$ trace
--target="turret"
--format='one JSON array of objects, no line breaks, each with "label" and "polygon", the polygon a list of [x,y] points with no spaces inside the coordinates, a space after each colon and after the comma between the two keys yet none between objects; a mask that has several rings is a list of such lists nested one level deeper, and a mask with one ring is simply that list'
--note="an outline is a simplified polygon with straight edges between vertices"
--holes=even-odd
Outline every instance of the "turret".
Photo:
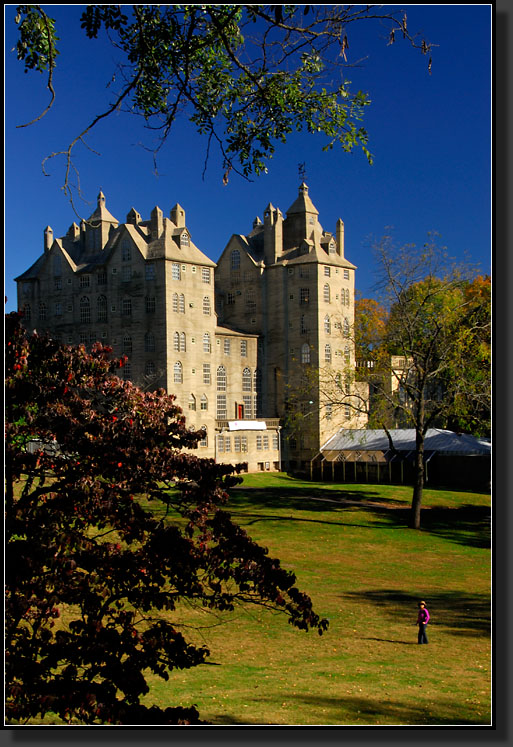
[{"label": "turret", "polygon": [[264,260],[267,265],[275,263],[277,259],[283,253],[283,216],[280,210],[269,203],[264,212]]}]

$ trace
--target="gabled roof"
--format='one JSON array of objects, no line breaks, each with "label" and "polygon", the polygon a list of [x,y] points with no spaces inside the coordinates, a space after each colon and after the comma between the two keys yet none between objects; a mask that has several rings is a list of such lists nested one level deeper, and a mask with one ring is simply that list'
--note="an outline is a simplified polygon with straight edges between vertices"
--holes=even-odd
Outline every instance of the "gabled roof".
[{"label": "gabled roof", "polygon": [[88,222],[93,222],[102,221],[119,225],[119,221],[106,209],[105,197],[101,190],[98,196],[97,206],[95,210],[91,215],[88,220]]}]

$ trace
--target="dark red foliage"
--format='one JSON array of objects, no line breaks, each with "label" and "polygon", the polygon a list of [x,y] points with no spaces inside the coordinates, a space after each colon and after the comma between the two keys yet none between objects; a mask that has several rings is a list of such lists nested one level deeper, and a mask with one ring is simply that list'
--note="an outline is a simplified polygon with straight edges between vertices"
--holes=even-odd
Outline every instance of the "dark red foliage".
[{"label": "dark red foliage", "polygon": [[[90,352],[63,346],[48,337],[24,335],[17,313],[6,317],[6,714],[11,724],[53,712],[68,722],[87,724],[201,724],[196,708],[146,708],[139,699],[149,691],[143,672],[150,671],[167,680],[173,670],[197,666],[205,661],[210,651],[190,644],[169,620],[178,600],[189,599],[213,609],[231,610],[237,600],[256,602],[284,611],[290,623],[302,629],[316,628],[321,634],[328,624],[313,612],[311,600],[294,587],[295,578],[244,532],[221,507],[227,502],[227,490],[237,482],[236,469],[190,453],[203,434],[190,432],[173,397],[162,391],[147,393],[114,375],[118,361],[110,361],[110,350],[98,345]],[[170,513],[182,523],[171,523],[165,513]]]}]

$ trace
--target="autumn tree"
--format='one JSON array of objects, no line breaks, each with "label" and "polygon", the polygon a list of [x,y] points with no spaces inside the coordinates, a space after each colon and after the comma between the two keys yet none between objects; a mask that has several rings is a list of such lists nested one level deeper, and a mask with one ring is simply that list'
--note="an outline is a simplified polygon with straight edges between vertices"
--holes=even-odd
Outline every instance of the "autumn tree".
[{"label": "autumn tree", "polygon": [[295,578],[233,522],[224,508],[230,487],[240,481],[233,468],[197,457],[193,452],[202,432],[191,432],[173,397],[163,391],[145,392],[113,375],[120,362],[109,360],[110,351],[97,344],[91,352],[62,345],[46,336],[26,336],[19,323],[19,315],[13,313],[6,318],[6,554],[6,714],[9,724],[21,724],[53,712],[66,724],[200,724],[196,707],[160,707],[140,703],[148,690],[147,673],[169,680],[175,671],[204,664],[209,653],[206,647],[190,644],[173,620],[173,611],[184,600],[211,610],[232,610],[236,604],[259,604],[283,613],[296,628],[323,632],[328,624],[313,611],[311,600],[294,586]]},{"label": "autumn tree", "polygon": [[388,312],[381,342],[372,349],[373,367],[362,369],[374,389],[379,410],[371,414],[371,418],[385,420],[387,411],[400,426],[414,428],[416,436],[415,475],[410,524],[414,528],[419,529],[424,479],[424,444],[427,431],[429,427],[447,427],[457,422],[473,432],[486,432],[489,427],[490,407],[490,308],[489,279],[475,277],[475,271],[465,266],[456,266],[443,248],[438,247],[431,237],[419,251],[413,244],[397,248],[389,237],[385,237],[377,248],[381,279],[382,302]]},{"label": "autumn tree", "polygon": [[[427,55],[427,68],[431,70],[431,44],[408,29],[406,12],[385,6],[361,5],[88,5],[82,16],[82,30],[97,43],[110,44],[117,57],[117,68],[105,72],[113,93],[111,105],[104,111],[92,114],[89,122],[60,153],[66,160],[65,192],[71,196],[72,155],[94,126],[116,112],[123,111],[143,117],[149,129],[160,138],[155,155],[167,139],[177,118],[183,114],[206,139],[206,161],[212,145],[220,149],[225,183],[232,170],[248,178],[266,170],[277,145],[286,141],[292,132],[322,133],[326,150],[338,145],[348,152],[359,146],[371,161],[367,133],[362,124],[363,112],[370,102],[369,94],[352,90],[344,70],[361,62],[350,58],[351,31],[355,25],[372,22],[379,26],[380,37],[384,30],[389,45],[399,38]],[[46,74],[50,100],[47,109],[34,120],[40,119],[51,107],[55,99],[54,73],[59,62],[58,29],[54,20],[40,5],[19,5],[15,19],[18,26],[17,55],[27,69]]]}]

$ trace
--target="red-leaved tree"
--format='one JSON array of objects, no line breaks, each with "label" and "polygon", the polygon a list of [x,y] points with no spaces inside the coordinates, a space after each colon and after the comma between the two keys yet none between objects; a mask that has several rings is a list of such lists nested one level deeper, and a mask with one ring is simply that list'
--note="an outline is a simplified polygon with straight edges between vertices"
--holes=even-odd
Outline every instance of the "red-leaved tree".
[{"label": "red-leaved tree", "polygon": [[21,723],[53,713],[69,724],[201,724],[196,708],[144,706],[139,700],[148,692],[145,671],[168,679],[173,670],[193,667],[207,660],[208,649],[190,644],[172,623],[173,611],[180,600],[189,599],[213,609],[230,611],[238,601],[262,604],[283,611],[295,627],[323,632],[328,624],[313,611],[311,599],[294,586],[295,578],[243,531],[221,507],[228,499],[227,489],[241,480],[234,475],[235,469],[184,451],[195,446],[202,434],[189,431],[173,397],[162,391],[147,393],[114,375],[119,362],[109,360],[110,350],[97,345],[91,352],[62,345],[46,336],[26,336],[15,313],[6,317],[6,712],[9,723]]}]

